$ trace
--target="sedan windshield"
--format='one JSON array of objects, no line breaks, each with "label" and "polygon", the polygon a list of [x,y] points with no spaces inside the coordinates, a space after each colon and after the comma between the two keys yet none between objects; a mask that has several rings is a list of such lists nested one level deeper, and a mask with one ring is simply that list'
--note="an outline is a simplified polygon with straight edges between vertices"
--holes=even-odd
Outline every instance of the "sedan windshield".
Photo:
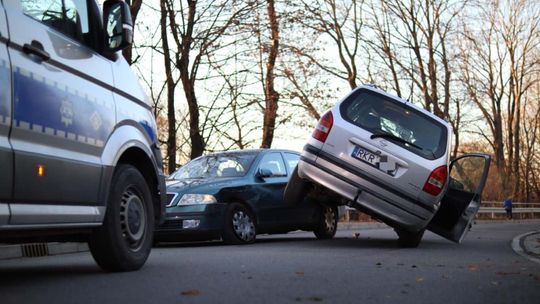
[{"label": "sedan windshield", "polygon": [[236,177],[240,177],[245,175],[249,169],[256,155],[256,152],[246,152],[244,153],[214,154],[197,158],[191,161],[170,175],[168,179],[202,178]]}]

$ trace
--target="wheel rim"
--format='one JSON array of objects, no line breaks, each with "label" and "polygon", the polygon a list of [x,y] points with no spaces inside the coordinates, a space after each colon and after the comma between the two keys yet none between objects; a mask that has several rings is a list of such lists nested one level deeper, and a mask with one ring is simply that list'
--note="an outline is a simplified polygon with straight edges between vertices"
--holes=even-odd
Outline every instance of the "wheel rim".
[{"label": "wheel rim", "polygon": [[333,232],[335,229],[336,228],[335,213],[333,209],[329,207],[325,207],[324,214],[324,227],[325,231],[329,232]]},{"label": "wheel rim", "polygon": [[146,212],[144,204],[140,197],[130,190],[126,190],[122,196],[120,211],[120,222],[122,234],[130,249],[135,250],[139,249],[143,242],[146,231]]},{"label": "wheel rim", "polygon": [[255,226],[250,216],[245,212],[241,210],[237,210],[233,215],[232,223],[235,234],[242,240],[247,242],[252,240],[255,236]]}]

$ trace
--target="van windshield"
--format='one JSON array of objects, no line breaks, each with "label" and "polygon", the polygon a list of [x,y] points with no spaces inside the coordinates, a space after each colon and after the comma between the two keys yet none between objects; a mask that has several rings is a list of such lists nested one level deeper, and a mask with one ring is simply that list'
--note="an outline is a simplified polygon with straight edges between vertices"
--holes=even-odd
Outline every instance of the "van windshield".
[{"label": "van windshield", "polygon": [[342,117],[347,121],[373,133],[372,138],[377,137],[384,138],[426,159],[435,159],[439,158],[445,154],[447,138],[447,128],[439,122],[417,110],[383,95],[364,89],[360,89],[348,97],[342,104],[340,108]]}]

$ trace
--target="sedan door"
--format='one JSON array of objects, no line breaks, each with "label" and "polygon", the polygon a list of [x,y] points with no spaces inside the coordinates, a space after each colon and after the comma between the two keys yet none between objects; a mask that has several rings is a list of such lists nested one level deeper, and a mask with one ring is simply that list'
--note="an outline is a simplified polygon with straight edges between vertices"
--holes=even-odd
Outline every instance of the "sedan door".
[{"label": "sedan door", "polygon": [[254,190],[258,191],[259,197],[257,204],[259,223],[263,226],[272,229],[281,226],[286,222],[287,213],[284,209],[282,200],[284,189],[288,181],[287,171],[280,152],[269,152],[264,154],[258,165],[256,176],[258,183],[254,185]]},{"label": "sedan door", "polygon": [[11,126],[12,109],[11,92],[11,86],[10,63],[7,50],[8,34],[5,13],[2,5],[0,2],[0,169],[0,226],[7,224],[10,214],[7,202],[11,201],[12,189],[13,167],[13,153],[8,138],[9,133]]},{"label": "sedan door", "polygon": [[469,154],[458,158],[451,163],[450,168],[450,177],[446,192],[442,200],[438,211],[428,226],[428,230],[440,235],[450,240],[458,243],[462,241],[469,229],[472,222],[480,207],[482,191],[485,185],[489,169],[491,159],[489,155],[481,154]]}]

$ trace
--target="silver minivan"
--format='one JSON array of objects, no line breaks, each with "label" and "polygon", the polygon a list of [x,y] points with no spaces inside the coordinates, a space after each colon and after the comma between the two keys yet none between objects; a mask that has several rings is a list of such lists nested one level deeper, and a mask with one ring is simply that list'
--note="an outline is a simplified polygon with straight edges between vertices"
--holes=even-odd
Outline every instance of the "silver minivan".
[{"label": "silver minivan", "polygon": [[314,191],[322,190],[334,194],[336,204],[342,201],[394,227],[399,237],[400,245],[407,247],[417,247],[426,228],[454,242],[461,242],[479,208],[482,192],[489,168],[490,156],[482,154],[470,154],[462,156],[450,162],[452,129],[449,123],[401,98],[389,94],[372,86],[366,85],[354,90],[323,115],[304,148],[300,161],[286,189],[285,200],[291,204]]}]

